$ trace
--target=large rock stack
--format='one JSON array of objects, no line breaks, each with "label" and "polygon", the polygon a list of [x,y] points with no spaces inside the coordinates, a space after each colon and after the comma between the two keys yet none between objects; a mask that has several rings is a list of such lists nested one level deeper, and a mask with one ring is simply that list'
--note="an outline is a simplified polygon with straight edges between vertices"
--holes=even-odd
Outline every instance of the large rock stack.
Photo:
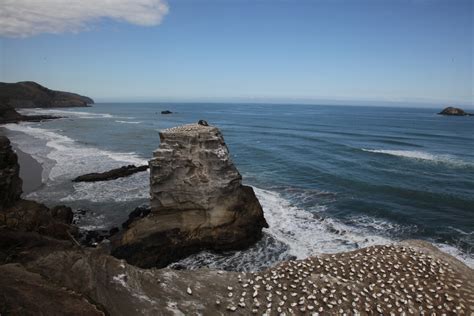
[{"label": "large rock stack", "polygon": [[120,258],[125,258],[130,263],[143,267],[163,267],[172,261],[204,249],[220,251],[245,248],[260,239],[262,227],[267,227],[261,206],[251,187],[241,185],[241,176],[231,160],[221,132],[215,127],[196,124],[191,124],[165,130],[160,133],[161,145],[154,153],[154,158],[149,162],[150,168],[151,214],[132,223],[126,231],[115,241],[113,254]]}]

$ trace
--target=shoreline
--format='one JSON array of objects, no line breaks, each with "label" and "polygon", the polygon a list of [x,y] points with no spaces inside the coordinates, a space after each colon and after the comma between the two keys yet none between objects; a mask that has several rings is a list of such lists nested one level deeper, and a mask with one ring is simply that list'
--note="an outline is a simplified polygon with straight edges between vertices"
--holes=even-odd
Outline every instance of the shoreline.
[{"label": "shoreline", "polygon": [[18,157],[18,163],[20,167],[20,172],[19,170],[20,177],[23,181],[22,187],[23,195],[30,193],[38,189],[43,185],[42,176],[43,168],[41,164],[31,155],[19,149],[18,145],[12,142],[12,146]]}]

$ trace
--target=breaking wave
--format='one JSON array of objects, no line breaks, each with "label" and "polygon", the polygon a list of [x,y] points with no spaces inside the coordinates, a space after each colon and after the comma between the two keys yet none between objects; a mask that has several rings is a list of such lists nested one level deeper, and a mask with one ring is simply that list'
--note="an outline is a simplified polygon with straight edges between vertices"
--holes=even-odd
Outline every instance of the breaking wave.
[{"label": "breaking wave", "polygon": [[458,167],[463,167],[474,166],[473,163],[466,162],[455,157],[450,155],[440,154],[434,154],[422,151],[398,150],[372,149],[362,149],[363,151],[372,153],[389,155],[403,158],[419,160],[426,161],[433,163],[440,163],[452,165]]}]

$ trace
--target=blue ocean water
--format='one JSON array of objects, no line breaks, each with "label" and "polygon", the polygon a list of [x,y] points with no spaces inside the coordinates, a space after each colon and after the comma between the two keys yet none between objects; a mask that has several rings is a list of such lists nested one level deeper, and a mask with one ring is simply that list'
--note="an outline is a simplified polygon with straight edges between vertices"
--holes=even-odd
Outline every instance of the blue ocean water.
[{"label": "blue ocean water", "polygon": [[[63,119],[39,123],[9,124],[5,129],[8,136],[23,151],[29,153],[43,165],[43,186],[27,196],[51,204],[63,203],[76,208],[87,208],[91,210],[79,223],[83,228],[105,229],[119,225],[133,208],[148,201],[148,172],[140,173],[127,178],[98,183],[71,183],[71,179],[81,174],[105,170],[131,163],[145,163],[159,145],[158,130],[203,119],[222,130],[233,160],[242,174],[245,183],[254,187],[264,209],[270,228],[265,231],[265,237],[256,245],[248,250],[222,254],[202,253],[183,260],[179,264],[192,268],[204,266],[243,270],[254,270],[291,257],[301,258],[314,254],[350,250],[369,245],[414,238],[427,240],[463,260],[474,267],[474,117],[448,117],[436,115],[437,109],[302,105],[241,104],[110,103],[96,104],[91,108],[25,110],[29,113],[61,115]],[[160,115],[161,110],[172,110],[172,115]]]}]

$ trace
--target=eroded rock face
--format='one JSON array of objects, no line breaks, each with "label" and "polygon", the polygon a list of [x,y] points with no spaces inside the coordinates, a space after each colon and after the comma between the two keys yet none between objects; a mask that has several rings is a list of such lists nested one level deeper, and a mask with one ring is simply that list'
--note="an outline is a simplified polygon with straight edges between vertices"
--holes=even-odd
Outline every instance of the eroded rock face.
[{"label": "eroded rock face", "polygon": [[151,214],[130,224],[128,230],[121,234],[119,240],[114,241],[115,248],[113,254],[141,267],[162,267],[175,260],[204,249],[220,251],[225,250],[245,248],[260,238],[262,228],[267,226],[261,206],[251,187],[241,185],[241,176],[230,159],[228,150],[221,133],[216,127],[196,124],[191,124],[162,131],[160,135],[161,145],[154,153],[154,158],[149,162],[150,168]]}]

